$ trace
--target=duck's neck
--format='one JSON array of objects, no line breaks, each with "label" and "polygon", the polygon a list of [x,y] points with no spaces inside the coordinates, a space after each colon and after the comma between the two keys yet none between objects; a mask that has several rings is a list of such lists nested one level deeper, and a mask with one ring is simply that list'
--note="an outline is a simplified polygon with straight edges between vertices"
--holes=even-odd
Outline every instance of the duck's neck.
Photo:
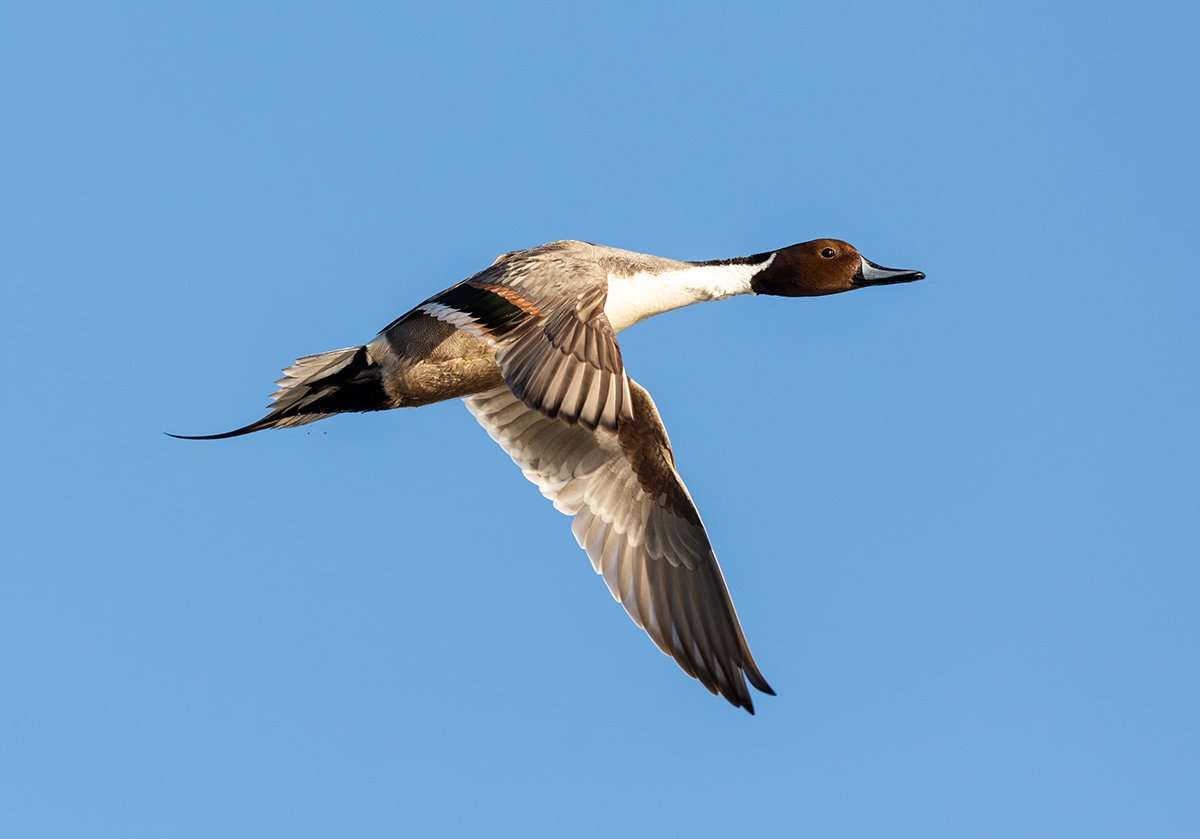
[{"label": "duck's neck", "polygon": [[620,331],[648,317],[696,303],[753,293],[751,282],[754,276],[768,267],[774,259],[774,252],[735,259],[687,263],[666,263],[662,270],[644,270],[630,275],[610,274],[605,312],[615,331]]}]

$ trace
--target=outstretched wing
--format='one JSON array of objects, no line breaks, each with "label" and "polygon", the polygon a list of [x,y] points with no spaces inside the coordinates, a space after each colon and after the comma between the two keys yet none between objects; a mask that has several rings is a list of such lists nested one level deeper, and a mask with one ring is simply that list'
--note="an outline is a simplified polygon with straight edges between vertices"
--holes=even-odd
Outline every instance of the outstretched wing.
[{"label": "outstretched wing", "polygon": [[745,679],[765,693],[775,694],[754,663],[716,557],[693,501],[678,474],[665,428],[649,393],[627,378],[632,410],[617,432],[562,422],[531,409],[505,387],[465,399],[468,409],[558,510],[574,517],[573,532],[613,595],[662,650],[711,691],[753,714],[753,705]]},{"label": "outstretched wing", "polygon": [[417,309],[490,341],[496,346],[496,359],[508,388],[524,403],[549,417],[594,428],[616,429],[620,421],[631,416],[631,398],[616,337],[604,311],[607,294],[608,275],[592,261],[580,258],[571,251],[572,243],[559,243],[504,255],[485,270],[426,301]]}]

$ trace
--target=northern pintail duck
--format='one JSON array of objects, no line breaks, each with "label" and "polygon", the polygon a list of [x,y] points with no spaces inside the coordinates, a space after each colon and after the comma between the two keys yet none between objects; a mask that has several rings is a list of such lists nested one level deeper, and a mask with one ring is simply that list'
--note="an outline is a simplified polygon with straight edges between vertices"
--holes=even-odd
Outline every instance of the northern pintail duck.
[{"label": "northern pintail duck", "polygon": [[223,439],[266,429],[298,426],[339,413],[413,407],[459,397],[484,428],[559,511],[573,517],[573,534],[612,593],[657,646],[709,690],[754,713],[746,679],[761,692],[775,694],[753,659],[698,509],[679,474],[667,433],[650,394],[627,374],[615,334],[645,318],[691,304],[742,295],[815,296],[923,279],[921,271],[884,268],[862,257],[852,245],[836,239],[819,239],[745,257],[701,262],[680,261],[577,241],[561,241],[501,255],[487,268],[433,296],[389,324],[367,344],[299,358],[285,370],[264,418],[234,431],[189,439]]}]

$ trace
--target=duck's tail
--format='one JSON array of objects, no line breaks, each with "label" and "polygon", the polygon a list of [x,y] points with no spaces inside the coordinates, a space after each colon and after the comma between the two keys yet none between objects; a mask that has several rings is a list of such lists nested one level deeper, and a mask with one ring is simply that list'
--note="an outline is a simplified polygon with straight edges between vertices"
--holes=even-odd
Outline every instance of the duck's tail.
[{"label": "duck's tail", "polygon": [[210,440],[231,438],[270,428],[283,428],[304,425],[337,413],[381,410],[392,406],[384,388],[380,367],[372,361],[365,345],[301,357],[283,371],[283,377],[276,382],[279,388],[270,398],[270,412],[260,420],[228,432],[209,435],[167,435],[179,439]]}]

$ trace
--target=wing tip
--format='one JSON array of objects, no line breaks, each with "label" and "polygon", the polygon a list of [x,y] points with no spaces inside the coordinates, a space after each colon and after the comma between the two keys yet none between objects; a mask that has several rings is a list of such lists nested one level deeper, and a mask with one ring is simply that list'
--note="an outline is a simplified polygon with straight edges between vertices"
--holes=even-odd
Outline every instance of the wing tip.
[{"label": "wing tip", "polygon": [[754,687],[761,693],[771,696],[777,696],[776,692],[760,673],[755,669],[746,671],[746,676]]},{"label": "wing tip", "polygon": [[743,652],[744,659],[739,666],[744,676],[757,691],[775,697],[777,693],[762,674],[746,646]]},{"label": "wing tip", "polygon": [[[772,696],[778,695],[758,672],[751,676],[750,671],[743,671],[739,676],[737,685],[720,685],[719,694],[735,707],[741,708],[753,717],[757,714],[750,691],[746,688],[745,679],[741,678],[743,674],[758,691],[764,694]],[[715,694],[718,690],[710,688]],[[741,690],[737,690],[739,686]]]}]

